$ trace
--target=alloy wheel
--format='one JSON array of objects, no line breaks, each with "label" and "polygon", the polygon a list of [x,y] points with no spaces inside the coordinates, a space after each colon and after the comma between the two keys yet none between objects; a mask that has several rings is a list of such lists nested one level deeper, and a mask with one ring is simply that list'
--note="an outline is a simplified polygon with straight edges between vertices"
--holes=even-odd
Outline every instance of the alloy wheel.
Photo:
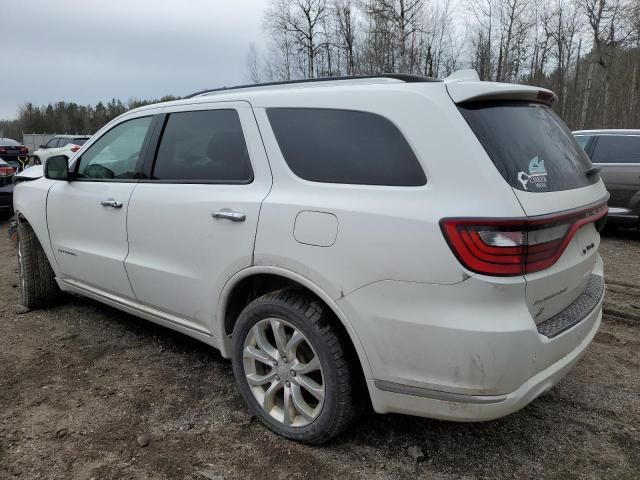
[{"label": "alloy wheel", "polygon": [[254,397],[265,412],[283,425],[294,427],[303,427],[314,421],[321,412],[325,397],[324,373],[319,358],[305,335],[290,323],[280,318],[268,318],[260,321],[253,326],[245,339],[243,353],[243,364],[246,380]]}]

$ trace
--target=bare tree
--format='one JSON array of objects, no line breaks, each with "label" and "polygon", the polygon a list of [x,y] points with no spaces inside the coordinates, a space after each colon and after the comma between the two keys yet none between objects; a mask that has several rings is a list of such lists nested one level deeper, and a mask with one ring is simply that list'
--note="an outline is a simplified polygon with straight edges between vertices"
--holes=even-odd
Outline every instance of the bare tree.
[{"label": "bare tree", "polygon": [[260,83],[262,80],[262,70],[259,64],[259,56],[255,44],[251,43],[247,55],[246,61],[247,75],[249,79],[252,83]]}]

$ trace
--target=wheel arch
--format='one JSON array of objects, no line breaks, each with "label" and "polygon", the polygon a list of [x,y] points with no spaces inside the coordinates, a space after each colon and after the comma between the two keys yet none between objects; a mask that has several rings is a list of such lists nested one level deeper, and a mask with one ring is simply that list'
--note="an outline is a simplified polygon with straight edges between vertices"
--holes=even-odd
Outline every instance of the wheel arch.
[{"label": "wheel arch", "polygon": [[235,274],[225,285],[221,293],[218,306],[216,330],[213,334],[220,339],[219,347],[223,357],[231,358],[231,332],[240,312],[253,298],[248,301],[239,301],[238,297],[247,292],[246,288],[252,288],[252,281],[268,280],[274,282],[263,292],[257,292],[254,298],[270,291],[289,286],[298,286],[312,293],[330,309],[338,320],[338,327],[342,329],[356,353],[364,378],[368,380],[373,378],[369,362],[363,347],[356,332],[353,328],[346,315],[331,296],[327,294],[317,285],[302,275],[279,267],[267,266],[253,266],[245,269]]},{"label": "wheel arch", "polygon": [[49,263],[55,274],[58,275],[58,266],[57,261],[53,252],[46,223],[44,226],[40,225],[36,222],[32,223],[29,218],[22,209],[15,208],[14,212],[17,223],[29,225],[29,226],[33,231],[39,243],[42,248]]}]

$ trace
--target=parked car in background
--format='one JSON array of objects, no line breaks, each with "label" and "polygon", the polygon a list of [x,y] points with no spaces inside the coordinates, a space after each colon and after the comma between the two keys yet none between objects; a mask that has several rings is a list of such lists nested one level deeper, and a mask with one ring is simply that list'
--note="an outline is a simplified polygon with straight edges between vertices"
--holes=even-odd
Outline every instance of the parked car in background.
[{"label": "parked car in background", "polygon": [[31,309],[56,303],[60,290],[81,294],[190,335],[220,350],[231,361],[239,390],[255,416],[280,435],[307,443],[322,443],[343,431],[369,399],[376,412],[410,414],[457,421],[486,421],[516,412],[557,383],[583,356],[601,323],[604,284],[599,232],[607,212],[607,190],[567,128],[551,108],[556,95],[542,88],[479,81],[476,72],[462,71],[441,82],[415,75],[389,75],[253,86],[203,92],[186,99],[133,109],[104,126],[70,161],[59,155],[18,175],[15,193],[21,302]]},{"label": "parked car in background", "polygon": [[0,160],[3,160],[11,166],[17,172],[22,170],[27,165],[29,157],[28,148],[22,144],[10,138],[0,138]]},{"label": "parked car in background", "polygon": [[577,141],[585,150],[591,159],[593,165],[600,168],[600,175],[610,193],[608,219],[614,222],[629,225],[640,226],[640,130],[626,130],[605,129],[601,130],[583,130],[573,132]]},{"label": "parked car in background", "polygon": [[16,172],[15,168],[3,160],[0,160],[0,221],[10,216],[13,212],[13,192],[14,186],[13,181],[13,177]]},{"label": "parked car in background", "polygon": [[57,135],[51,139],[44,145],[40,145],[38,150],[34,151],[32,155],[35,164],[42,164],[48,158],[53,156],[64,155],[70,159],[91,136],[73,135]]}]

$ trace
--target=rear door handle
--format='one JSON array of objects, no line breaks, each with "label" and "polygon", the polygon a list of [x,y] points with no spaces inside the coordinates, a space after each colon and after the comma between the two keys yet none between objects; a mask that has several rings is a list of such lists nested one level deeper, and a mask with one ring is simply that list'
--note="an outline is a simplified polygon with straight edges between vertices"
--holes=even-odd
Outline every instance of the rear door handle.
[{"label": "rear door handle", "polygon": [[236,212],[229,209],[220,209],[222,210],[216,211],[211,214],[213,218],[218,219],[222,218],[231,220],[237,222],[241,222],[246,219],[246,215],[241,212]]},{"label": "rear door handle", "polygon": [[101,201],[101,205],[104,207],[110,207],[115,208],[117,209],[122,208],[123,204],[122,202],[117,201],[113,199],[107,199],[109,200],[105,200]]}]

